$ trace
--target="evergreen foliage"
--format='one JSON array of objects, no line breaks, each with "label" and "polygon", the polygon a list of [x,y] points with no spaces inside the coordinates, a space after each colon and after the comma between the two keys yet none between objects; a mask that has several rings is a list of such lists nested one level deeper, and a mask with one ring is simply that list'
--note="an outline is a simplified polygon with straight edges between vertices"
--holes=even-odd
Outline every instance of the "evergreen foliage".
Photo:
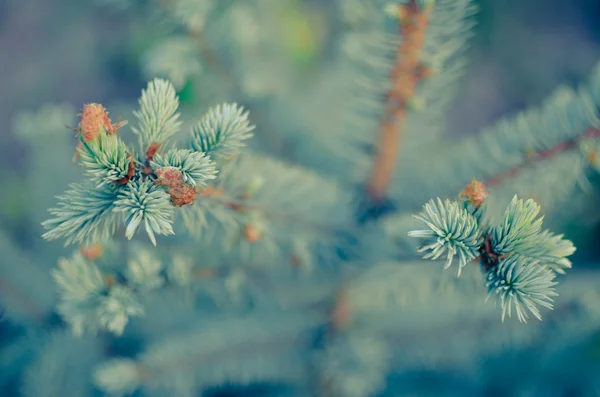
[{"label": "evergreen foliage", "polygon": [[502,224],[492,226],[480,225],[475,216],[466,209],[472,204],[472,211],[479,213],[485,210],[483,199],[487,196],[477,181],[472,181],[461,196],[466,198],[462,203],[437,200],[437,204],[433,201],[425,205],[425,212],[416,219],[429,229],[410,232],[409,236],[429,239],[429,242],[418,251],[431,251],[423,257],[436,259],[445,253],[447,258],[445,268],[449,268],[456,254],[458,258],[458,277],[465,265],[476,257],[480,259],[481,265],[486,274],[486,286],[491,294],[500,295],[503,322],[506,314],[511,315],[513,306],[520,321],[526,322],[527,316],[525,308],[541,321],[541,315],[537,305],[552,309],[552,297],[556,295],[554,285],[555,272],[564,274],[566,268],[571,268],[571,262],[566,258],[576,251],[571,242],[542,229],[542,218],[537,218],[541,208],[531,199],[526,201],[520,200],[515,196],[506,210]]},{"label": "evergreen foliage", "polygon": [[[336,9],[344,23],[342,50],[329,61],[312,64],[323,75],[305,77],[289,64],[314,56],[314,46],[292,42],[279,32],[282,7],[292,9],[285,22],[302,27],[305,3],[289,0],[218,1],[214,0],[103,1],[131,13],[157,19],[172,30],[143,54],[143,73],[152,75],[132,113],[134,122],[113,122],[103,104],[84,104],[73,143],[54,140],[57,120],[72,121],[74,110],[59,106],[21,115],[14,127],[31,148],[42,146],[68,173],[34,166],[30,176],[44,194],[70,184],[44,222],[43,239],[79,246],[74,252],[47,248],[36,259],[21,251],[9,233],[0,233],[0,309],[0,336],[8,323],[14,329],[9,346],[0,341],[0,394],[34,396],[166,396],[253,395],[302,396],[483,395],[494,389],[512,395],[552,395],[547,388],[566,392],[576,383],[584,396],[595,387],[600,361],[580,352],[596,344],[600,321],[598,275],[572,266],[573,242],[543,227],[565,200],[594,201],[576,190],[576,180],[595,170],[600,96],[600,68],[579,91],[561,87],[546,103],[453,144],[444,135],[446,115],[465,67],[465,44],[471,34],[476,6],[469,0],[339,0]],[[545,187],[528,181],[544,173],[541,164],[560,174]],[[554,376],[565,357],[574,358],[569,379]],[[69,163],[74,149],[83,180],[76,180]],[[456,265],[456,277],[423,259],[442,260],[444,270]],[[287,44],[304,48],[301,54],[282,51]],[[186,104],[186,89],[197,95]],[[565,226],[554,218],[553,231]],[[140,228],[150,239],[136,238]]]}]

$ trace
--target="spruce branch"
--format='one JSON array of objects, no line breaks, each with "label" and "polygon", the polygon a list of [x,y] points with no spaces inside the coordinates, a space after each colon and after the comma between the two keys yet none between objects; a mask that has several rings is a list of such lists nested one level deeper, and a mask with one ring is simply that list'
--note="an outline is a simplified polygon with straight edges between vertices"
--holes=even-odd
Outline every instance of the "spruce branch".
[{"label": "spruce branch", "polygon": [[[437,195],[452,195],[457,189],[457,183],[462,184],[473,177],[483,181],[496,192],[509,183],[518,183],[529,175],[538,174],[549,174],[539,169],[543,165],[552,166],[564,174],[564,178],[558,178],[550,182],[558,189],[549,189],[545,195],[548,201],[557,194],[555,190],[572,191],[574,184],[569,181],[581,180],[587,164],[596,168],[599,115],[593,92],[598,76],[591,78],[587,84],[576,90],[571,88],[559,87],[541,106],[524,111],[514,117],[503,119],[476,136],[452,142],[443,142],[427,154],[436,157],[436,163],[421,163],[422,168],[417,174],[411,171],[403,172],[396,180],[395,186],[405,186],[411,183],[419,183],[422,188],[414,193],[407,191],[402,198],[406,203],[418,198],[422,200],[429,199],[433,191]],[[445,170],[435,166],[439,163],[453,164],[452,170]],[[438,177],[430,181],[424,180],[423,176],[435,172]],[[527,191],[528,187],[522,186],[529,196],[536,191]],[[543,188],[542,184],[532,187],[538,191]],[[396,189],[395,194],[400,197],[401,191]]]},{"label": "spruce branch", "polygon": [[[560,153],[572,150],[578,150],[583,139],[588,138],[600,138],[600,129],[596,128],[588,128],[577,137],[558,143],[549,149],[537,152],[533,151],[528,151],[523,161],[520,163],[497,175],[491,177],[484,183],[491,187],[501,185],[524,170],[539,162],[550,160]],[[598,164],[598,153],[594,150],[590,150],[586,155],[588,162],[593,165]]]},{"label": "spruce branch", "polygon": [[[341,109],[344,123],[340,125],[319,124],[325,129],[314,134],[314,139],[319,141],[319,145],[307,146],[306,157],[313,156],[311,152],[322,152],[322,156],[335,165],[325,168],[352,184],[363,184],[372,204],[378,205],[387,198],[403,199],[406,195],[405,183],[396,183],[397,175],[414,174],[412,164],[420,158],[412,158],[442,135],[451,100],[455,95],[458,83],[465,69],[464,49],[473,31],[471,17],[477,9],[473,0],[404,1],[374,2],[343,0],[342,4],[350,14],[350,28],[344,39],[343,77],[328,86],[328,90],[318,90],[321,97],[334,90],[342,93],[348,104]],[[328,79],[332,81],[339,72],[334,69]],[[322,161],[306,160],[321,168]],[[408,55],[398,53],[405,46]],[[399,115],[395,128],[393,115]],[[330,139],[326,140],[319,135],[326,133]],[[403,36],[403,30],[407,30],[408,39]],[[319,108],[315,107],[311,111],[318,114]],[[402,72],[396,77],[392,72]],[[383,171],[375,178],[378,170]],[[341,146],[340,140],[347,143]],[[371,190],[380,192],[374,195]],[[416,17],[414,9],[419,10]]]},{"label": "spruce branch", "polygon": [[532,238],[541,233],[543,218],[537,218],[541,208],[532,200],[523,201],[514,196],[505,212],[504,218],[501,224],[491,228],[490,233],[490,239],[491,249],[499,255],[506,255],[521,249],[525,246],[532,243]]},{"label": "spruce branch", "polygon": [[248,117],[249,113],[235,103],[233,104],[222,104],[208,110],[204,117],[194,126],[192,133],[192,148],[197,151],[206,153],[213,159],[226,158],[235,155],[244,145],[244,141],[252,137],[252,132],[255,127],[249,123]]},{"label": "spruce branch", "polygon": [[105,184],[112,183],[121,183],[128,179],[130,170],[131,157],[125,144],[115,135],[110,135],[102,133],[97,136],[94,140],[87,142],[83,139],[78,150],[80,160],[85,169],[86,175],[100,187]]},{"label": "spruce branch", "polygon": [[556,275],[551,269],[536,262],[532,262],[517,255],[511,255],[499,261],[497,266],[490,268],[486,275],[486,285],[491,295],[495,294],[500,296],[503,323],[506,315],[510,317],[514,308],[520,322],[527,322],[528,315],[527,310],[539,320],[543,319],[537,306],[553,309],[553,296],[557,296],[553,288],[557,283],[553,281]]},{"label": "spruce branch", "polygon": [[[224,381],[256,379],[302,380],[304,376],[301,356],[314,331],[326,321],[322,313],[279,313],[275,326],[263,327],[267,323],[274,323],[260,320],[274,319],[272,315],[236,318],[224,316],[213,321],[211,327],[203,327],[154,344],[145,352],[135,359],[119,358],[113,359],[99,366],[94,373],[94,381],[99,388],[107,392],[119,395],[132,392],[140,388],[159,388],[169,394],[179,391],[192,390],[199,386],[207,387],[215,383],[219,384]],[[216,328],[222,332],[213,332]]]},{"label": "spruce branch", "polygon": [[72,184],[63,196],[59,196],[59,208],[49,209],[54,218],[45,221],[41,224],[49,230],[41,236],[48,240],[55,240],[61,238],[66,238],[66,245],[76,243],[91,244],[108,240],[115,231],[120,219],[113,211],[115,207],[115,202],[122,188],[121,186],[105,184],[99,187],[90,182],[82,184]]},{"label": "spruce branch", "polygon": [[94,333],[105,330],[117,335],[121,335],[130,318],[145,316],[145,309],[141,302],[140,294],[163,286],[165,282],[163,262],[149,251],[136,247],[128,257],[125,268],[115,265],[114,261],[121,262],[113,255],[107,255],[103,258],[90,258],[80,251],[75,251],[71,257],[59,259],[59,267],[53,270],[52,275],[59,291],[58,311],[70,325],[75,335],[81,335],[85,330]]},{"label": "spruce branch", "polygon": [[431,251],[423,258],[436,260],[445,253],[447,258],[445,269],[450,267],[456,254],[459,258],[457,275],[460,276],[462,269],[469,262],[478,256],[478,252],[482,242],[481,233],[477,220],[456,202],[447,201],[443,202],[438,197],[437,202],[432,201],[425,205],[425,211],[422,215],[414,217],[429,229],[409,232],[409,236],[429,239],[434,238],[435,242],[421,247],[418,252]]},{"label": "spruce branch", "polygon": [[217,173],[216,165],[208,155],[232,155],[243,146],[243,141],[250,137],[251,126],[248,121],[248,113],[236,105],[224,104],[210,111],[194,131],[195,149],[174,149],[164,152],[165,143],[177,132],[181,124],[177,110],[179,101],[173,86],[165,80],[155,79],[143,90],[139,102],[140,110],[133,113],[138,119],[138,125],[133,129],[139,138],[143,158],[136,159],[116,132],[123,123],[113,124],[104,108],[97,104],[85,105],[78,130],[80,134],[80,157],[90,181],[82,185],[73,185],[66,195],[59,197],[61,208],[49,210],[56,217],[42,223],[49,230],[43,237],[47,239],[67,238],[66,244],[77,243],[88,245],[105,240],[114,233],[119,220],[124,219],[126,225],[125,234],[128,239],[132,238],[139,226],[143,225],[152,243],[156,245],[156,234],[173,235],[174,208],[193,204],[196,199],[196,188],[206,186],[208,181],[215,178]]},{"label": "spruce branch", "polygon": [[175,168],[182,174],[183,182],[195,187],[203,187],[207,186],[208,181],[215,179],[217,172],[216,167],[206,151],[194,151],[183,149],[174,149],[169,151],[165,155],[155,154],[150,162],[151,167],[158,172],[162,169],[169,167]]},{"label": "spruce branch", "polygon": [[394,68],[391,73],[392,87],[386,97],[386,109],[380,127],[380,133],[378,143],[378,150],[374,165],[369,181],[368,191],[371,197],[377,201],[383,199],[393,174],[399,149],[400,139],[410,105],[414,99],[416,86],[426,74],[426,69],[422,64],[420,56],[425,39],[425,33],[432,10],[431,5],[421,5],[415,0],[411,0],[405,5],[395,7],[399,23],[401,40],[397,48]]},{"label": "spruce branch", "polygon": [[[293,263],[312,263],[312,258],[333,254],[330,248],[340,242],[344,233],[356,233],[355,226],[352,222],[352,199],[336,184],[300,167],[291,166],[276,160],[244,153],[223,168],[214,184],[206,188],[198,189],[198,200],[183,212],[185,225],[190,232],[209,240],[224,244],[228,252],[241,255],[245,259],[252,255],[256,261],[262,254],[264,259],[277,257]],[[288,233],[290,226],[296,231],[292,235]]]},{"label": "spruce branch", "polygon": [[142,182],[130,182],[122,191],[115,202],[115,206],[114,211],[125,213],[126,230],[125,235],[130,240],[140,225],[143,224],[146,231],[153,245],[156,245],[155,234],[171,235],[175,233],[172,228],[174,210],[169,194],[157,185],[150,181]]},{"label": "spruce branch", "polygon": [[480,212],[485,209],[485,198],[487,194],[483,184],[473,180],[459,195],[463,203],[437,200],[437,207],[433,201],[425,205],[425,212],[416,218],[422,223],[427,226],[426,230],[409,232],[409,236],[429,239],[428,243],[421,248],[419,252],[432,250],[423,257],[435,259],[447,252],[446,269],[451,265],[455,253],[459,253],[459,272],[470,261],[477,257],[480,261],[482,270],[486,273],[486,286],[490,292],[500,296],[503,322],[506,314],[511,315],[513,307],[520,322],[526,322],[528,317],[526,310],[541,320],[538,305],[552,309],[555,273],[564,273],[572,264],[567,258],[576,250],[571,242],[542,229],[543,218],[538,218],[540,207],[532,200],[523,201],[514,196],[505,213],[501,224],[489,226],[482,224],[483,217]]},{"label": "spruce branch", "polygon": [[387,341],[377,335],[372,335],[366,332],[354,331],[333,339],[322,352],[317,353],[316,362],[321,380],[321,396],[340,396],[357,397],[375,395],[385,390],[387,373],[390,369],[391,353]]},{"label": "spruce branch", "polygon": [[[600,136],[599,119],[600,115],[596,102],[598,98],[597,93],[597,88],[600,81],[600,65],[597,65],[586,86],[582,87],[578,92],[565,88],[559,88],[550,99],[539,111],[523,113],[515,120],[515,126],[525,135],[526,128],[540,128],[546,123],[550,124],[548,136],[550,144],[545,144],[543,138],[532,139],[532,144],[526,151],[522,149],[525,155],[522,161],[503,171],[487,178],[486,185],[491,186],[498,186],[535,164],[553,159],[560,154],[570,151],[581,150],[588,164],[595,168],[598,168],[598,154],[596,146],[586,147],[586,141],[596,141]],[[502,122],[499,127],[505,127],[509,126],[507,122]],[[561,136],[556,136],[557,131],[562,132]],[[537,147],[542,147],[539,151]]]},{"label": "spruce branch", "polygon": [[53,271],[53,276],[59,289],[60,299],[57,310],[70,325],[75,335],[82,335],[86,331],[94,333],[102,329],[106,329],[118,335],[122,334],[129,317],[143,315],[143,309],[130,288],[120,285],[115,285],[112,278],[104,276],[94,263],[87,260],[78,252],[70,258],[62,258],[59,262],[59,267]]},{"label": "spruce branch", "polygon": [[149,83],[146,89],[142,91],[142,95],[139,101],[140,110],[134,112],[134,116],[138,119],[138,125],[133,128],[133,132],[139,136],[139,141],[141,153],[146,153],[152,144],[162,145],[177,132],[181,125],[177,111],[179,105],[179,101],[174,88],[169,82],[163,79],[156,79]]}]

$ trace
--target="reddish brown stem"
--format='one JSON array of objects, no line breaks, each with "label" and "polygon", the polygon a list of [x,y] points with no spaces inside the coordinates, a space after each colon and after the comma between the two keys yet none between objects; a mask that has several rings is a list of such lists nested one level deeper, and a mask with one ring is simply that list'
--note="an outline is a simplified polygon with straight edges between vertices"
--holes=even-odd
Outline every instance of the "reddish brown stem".
[{"label": "reddish brown stem", "polygon": [[380,131],[378,152],[368,186],[369,196],[378,201],[383,199],[391,179],[399,148],[400,137],[406,120],[408,102],[414,97],[417,84],[426,75],[420,61],[420,54],[425,38],[425,32],[431,12],[431,7],[422,8],[418,6],[415,0],[411,0],[408,4],[399,9],[401,43],[397,47],[395,66],[391,74],[392,88],[387,95],[386,109],[383,120],[380,126]]},{"label": "reddish brown stem", "polygon": [[[114,181],[115,184],[122,185],[126,184],[134,177],[136,172],[136,168],[135,161],[131,159],[128,165],[128,172],[126,176],[118,180]],[[134,157],[130,154],[127,155],[128,159]]]},{"label": "reddish brown stem", "polygon": [[481,258],[484,262],[484,267],[486,271],[498,264],[500,259],[504,259],[505,255],[500,255],[493,251],[491,244],[491,237],[492,236],[488,235],[485,237],[482,255]]},{"label": "reddish brown stem", "polygon": [[576,138],[565,142],[562,142],[547,150],[537,153],[530,154],[523,162],[513,167],[505,172],[488,179],[485,183],[488,186],[500,185],[526,168],[534,163],[552,158],[558,154],[562,153],[574,148],[578,145],[580,139],[586,137],[600,137],[600,129],[593,128],[589,128]]}]

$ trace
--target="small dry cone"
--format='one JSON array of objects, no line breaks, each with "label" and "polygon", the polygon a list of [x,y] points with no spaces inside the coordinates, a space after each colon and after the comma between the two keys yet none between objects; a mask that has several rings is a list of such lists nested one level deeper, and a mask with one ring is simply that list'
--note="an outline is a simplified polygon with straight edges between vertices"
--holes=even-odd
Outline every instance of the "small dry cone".
[{"label": "small dry cone", "polygon": [[190,205],[194,203],[197,195],[195,189],[191,186],[181,181],[174,186],[168,189],[168,193],[170,194],[172,203],[178,207],[182,207],[186,205]]},{"label": "small dry cone", "polygon": [[486,190],[485,184],[476,180],[477,179],[472,179],[460,193],[459,197],[466,200],[473,205],[478,208],[484,203],[489,194]]},{"label": "small dry cone", "polygon": [[197,196],[196,189],[182,181],[183,175],[181,171],[174,167],[163,167],[156,171],[158,178],[154,183],[158,185],[165,186],[169,195],[171,196],[171,201],[175,206],[180,207],[194,203]]}]

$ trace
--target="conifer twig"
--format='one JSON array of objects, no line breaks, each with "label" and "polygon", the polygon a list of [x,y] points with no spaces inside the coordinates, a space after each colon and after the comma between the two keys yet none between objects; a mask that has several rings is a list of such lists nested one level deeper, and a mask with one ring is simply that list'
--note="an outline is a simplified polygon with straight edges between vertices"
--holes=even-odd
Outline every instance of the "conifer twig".
[{"label": "conifer twig", "polygon": [[370,179],[368,189],[371,199],[382,200],[390,182],[398,153],[400,139],[407,115],[409,103],[414,97],[417,84],[427,73],[420,60],[420,53],[425,41],[425,33],[433,7],[419,6],[415,0],[411,0],[407,5],[398,8],[398,18],[400,22],[400,29],[401,41],[397,48],[395,65],[391,73],[392,89],[387,93],[386,108],[380,127],[378,152]]},{"label": "conifer twig", "polygon": [[243,197],[240,199],[225,195],[221,189],[216,189],[209,187],[208,188],[198,189],[200,197],[209,198],[222,205],[236,212],[251,211],[258,211],[268,219],[287,221],[292,222],[295,226],[321,233],[328,234],[334,234],[341,230],[324,224],[320,224],[307,219],[301,215],[286,211],[277,211],[272,208],[268,208],[255,202],[248,202],[248,197]]},{"label": "conifer twig", "polygon": [[[550,159],[559,154],[574,148],[579,144],[580,139],[587,137],[600,137],[600,129],[594,128],[589,128],[578,136],[570,140],[556,144],[556,145],[549,149],[539,152],[528,153],[527,157],[524,161],[504,172],[488,179],[484,184],[488,186],[496,186],[501,184],[512,177],[516,175],[532,164],[542,161]],[[593,151],[587,154],[589,162],[595,162],[598,155],[597,152]]]}]

